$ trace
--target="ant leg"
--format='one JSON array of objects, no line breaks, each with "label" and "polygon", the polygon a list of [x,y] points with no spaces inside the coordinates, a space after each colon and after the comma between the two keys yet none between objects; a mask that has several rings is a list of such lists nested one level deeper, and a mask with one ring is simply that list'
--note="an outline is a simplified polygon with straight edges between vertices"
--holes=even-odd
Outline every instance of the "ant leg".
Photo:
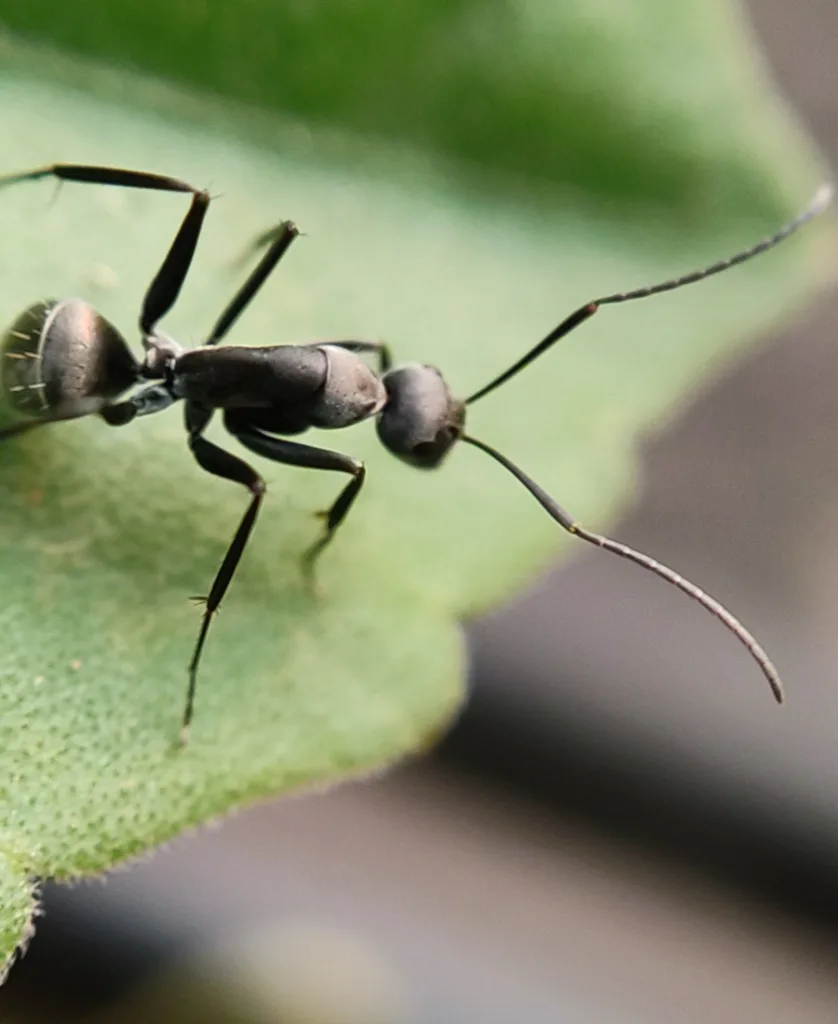
[{"label": "ant leg", "polygon": [[347,455],[270,436],[255,428],[235,414],[228,413],[225,417],[225,427],[246,447],[255,453],[276,462],[306,468],[344,472],[352,477],[329,508],[318,514],[325,522],[324,534],[306,550],[302,557],[302,569],[309,583],[313,583],[315,562],[317,558],[333,538],[339,526],[344,520],[363,486],[366,470],[363,463]]},{"label": "ant leg", "polygon": [[[258,288],[290,245],[299,232],[291,221],[282,223],[258,235],[248,247],[241,261],[242,263],[251,255],[270,245],[270,248],[251,277],[257,278],[256,288]],[[329,345],[358,353],[375,353],[378,360],[380,374],[387,372],[393,363],[388,344],[381,342],[342,340],[340,341],[319,341],[311,344],[316,345]],[[246,302],[250,300],[255,290],[250,291],[247,282],[231,305],[229,311],[225,311],[206,344],[215,344],[229,328],[228,317],[233,310],[233,320],[245,307],[238,305],[240,297],[246,294]],[[260,269],[265,262],[269,264],[268,269],[260,273]]]},{"label": "ant leg", "polygon": [[107,405],[100,411],[101,418],[111,426],[121,426],[132,422],[136,417],[150,415],[164,410],[171,406],[177,399],[168,388],[161,384],[153,384],[141,389],[124,401]]},{"label": "ant leg", "polygon": [[244,250],[239,262],[245,262],[250,256],[254,255],[268,246],[278,238],[284,229],[284,221],[262,232],[254,238],[250,244]]},{"label": "ant leg", "polygon": [[0,177],[0,187],[25,181],[53,177],[63,182],[89,183],[161,191],[192,193],[192,203],[163,263],[148,289],[143,304],[140,319],[140,327],[145,336],[151,335],[157,323],[170,310],[177,298],[190,266],[210,199],[209,193],[195,187],[180,179],[148,172],[105,166],[59,163]]},{"label": "ant leg", "polygon": [[186,744],[193,711],[198,667],[213,614],[218,608],[233,578],[255,523],[265,491],[265,484],[260,475],[242,460],[205,439],[196,432],[189,436],[189,446],[199,465],[209,473],[241,484],[250,490],[251,501],[236,531],[213,582],[208,596],[201,599],[205,606],[200,630],[189,666],[189,678],[180,735],[181,746]]},{"label": "ant leg", "polygon": [[0,187],[31,180],[38,180],[48,177],[56,177],[60,182],[67,181],[79,183],[89,183],[152,190],[197,193],[198,189],[180,179],[154,173],[107,166],[58,163],[7,175],[0,175]]},{"label": "ant leg", "polygon": [[218,344],[225,336],[267,279],[300,232],[292,221],[284,221],[267,235],[265,240],[271,240],[271,244],[260,261],[219,317],[203,345],[210,346]]}]

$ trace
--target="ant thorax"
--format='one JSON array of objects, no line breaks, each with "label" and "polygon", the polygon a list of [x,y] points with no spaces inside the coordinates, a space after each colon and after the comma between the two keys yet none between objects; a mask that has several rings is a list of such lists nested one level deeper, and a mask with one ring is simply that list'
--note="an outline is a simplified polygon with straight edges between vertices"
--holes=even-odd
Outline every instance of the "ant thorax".
[{"label": "ant thorax", "polygon": [[325,375],[321,394],[311,413],[312,425],[327,429],[335,429],[345,427],[369,418],[379,413],[387,401],[387,394],[381,379],[354,353],[327,343],[316,346],[326,357]]},{"label": "ant thorax", "polygon": [[140,372],[141,376],[151,379],[168,379],[171,375],[177,360],[183,353],[183,348],[167,335],[157,333],[143,338],[143,343],[145,350],[145,356],[141,365]]}]

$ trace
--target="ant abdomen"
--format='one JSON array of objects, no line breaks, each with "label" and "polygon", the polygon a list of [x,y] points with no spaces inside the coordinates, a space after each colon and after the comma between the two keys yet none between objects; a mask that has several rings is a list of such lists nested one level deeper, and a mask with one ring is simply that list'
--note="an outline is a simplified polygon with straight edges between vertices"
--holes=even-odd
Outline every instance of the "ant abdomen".
[{"label": "ant abdomen", "polygon": [[21,313],[5,333],[0,344],[0,384],[6,401],[14,413],[37,418],[92,397],[115,399],[137,381],[138,364],[121,334],[103,317],[87,303],[79,299],[51,300],[37,302]]}]

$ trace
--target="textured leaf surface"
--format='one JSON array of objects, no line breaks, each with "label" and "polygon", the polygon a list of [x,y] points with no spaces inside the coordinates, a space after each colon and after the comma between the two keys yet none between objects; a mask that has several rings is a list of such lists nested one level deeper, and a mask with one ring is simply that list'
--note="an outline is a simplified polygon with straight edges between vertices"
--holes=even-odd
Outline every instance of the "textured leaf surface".
[{"label": "textured leaf surface", "polygon": [[[296,559],[318,529],[311,513],[329,503],[341,483],[333,477],[260,463],[270,491],[253,543],[208,641],[191,747],[173,751],[197,615],[186,597],[206,590],[246,502],[238,488],[203,475],[187,453],[179,413],[174,411],[118,431],[88,420],[54,427],[4,446],[0,459],[0,630],[0,938],[9,953],[28,913],[27,879],[95,872],[244,801],[377,768],[433,740],[463,697],[458,619],[512,592],[559,547],[558,530],[514,483],[477,451],[459,450],[436,475],[404,468],[379,448],[370,423],[320,439],[368,461],[370,477],[360,503],[322,565],[323,599],[312,601],[301,584]],[[687,270],[771,231],[806,200],[817,177],[784,121],[746,73],[722,9],[702,1],[664,19],[657,37],[629,21],[588,19],[584,47],[552,68],[547,40],[568,46],[554,8],[531,5],[510,66],[491,65],[491,36],[474,40],[472,78],[462,85],[463,124],[451,129],[452,99],[435,110],[419,79],[400,81],[405,126],[396,124],[374,59],[356,68],[368,98],[345,111],[333,77],[308,104],[266,87],[247,98],[426,145],[407,152],[181,94],[162,85],[75,64],[7,38],[0,47],[0,167],[10,170],[60,159],[119,164],[174,173],[219,191],[193,274],[166,328],[186,344],[198,343],[242,274],[232,264],[253,234],[289,215],[307,232],[235,332],[236,342],[256,344],[340,336],[389,339],[398,358],[441,365],[456,391],[465,394],[502,369],[581,300]],[[532,370],[474,409],[469,428],[516,459],[582,519],[598,523],[631,481],[633,436],[657,420],[744,335],[786,308],[814,276],[817,230],[749,267],[682,293],[604,313]],[[53,204],[51,186],[39,183],[0,193],[0,322],[45,295],[83,295],[130,334],[144,289],[184,213],[183,198],[68,186]],[[580,129],[578,83],[595,67],[608,73],[602,134]],[[197,59],[173,62],[173,36],[161,20],[156,45],[142,51],[155,68],[197,79]],[[237,95],[265,69],[238,39],[238,88],[221,74],[201,82]],[[453,152],[519,171],[513,187],[443,159]],[[468,55],[453,45],[439,77],[453,96]],[[558,138],[571,139],[573,160],[562,175],[556,154],[535,158]],[[396,51],[384,4],[374,54]],[[643,160],[678,188],[641,188]],[[87,20],[101,50],[110,46],[106,14]],[[755,669],[742,657],[743,684],[768,701]],[[476,94],[488,83],[499,105],[473,108]],[[651,25],[660,3],[631,5]],[[227,6],[205,4],[215,32]],[[685,70],[662,100],[659,89],[681,66]],[[253,4],[269,20],[286,5]],[[13,17],[15,4],[0,0],[0,17]],[[258,17],[245,41],[260,43]],[[493,144],[484,142],[496,109]]]}]

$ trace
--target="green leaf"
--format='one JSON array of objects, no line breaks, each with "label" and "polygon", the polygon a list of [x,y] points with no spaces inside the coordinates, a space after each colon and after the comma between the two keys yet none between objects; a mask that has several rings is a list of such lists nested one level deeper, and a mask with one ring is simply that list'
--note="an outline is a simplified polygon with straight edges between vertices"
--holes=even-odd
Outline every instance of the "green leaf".
[{"label": "green leaf", "polygon": [[[649,0],[607,20],[581,6],[516,5],[515,23],[494,4],[400,6],[398,21],[383,2],[340,6],[338,30],[307,6],[226,3],[143,5],[144,17],[125,30],[132,4],[86,4],[83,38],[72,20],[74,7],[0,1],[0,17],[20,28],[228,93],[224,101],[75,61],[8,36],[0,41],[0,167],[10,170],[61,160],[110,163],[171,173],[218,191],[193,273],[166,328],[186,344],[198,344],[242,274],[232,264],[254,234],[291,215],[306,232],[236,329],[234,341],[253,345],[332,337],[387,338],[398,358],[439,364],[457,393],[467,393],[498,373],[582,300],[671,276],[748,244],[802,207],[818,178],[810,155],[757,80],[724,6],[702,0],[676,7]],[[0,459],[0,630],[0,939],[6,956],[25,925],[29,879],[94,873],[248,800],[376,770],[433,740],[463,699],[460,618],[495,602],[529,579],[566,538],[512,479],[474,449],[457,450],[439,473],[421,474],[392,460],[367,423],[317,440],[367,460],[370,482],[321,566],[322,599],[307,596],[297,558],[318,532],[312,513],[335,498],[342,480],[257,461],[270,489],[253,541],[207,642],[190,747],[173,749],[198,618],[187,596],[206,591],[246,504],[242,490],[202,473],[190,458],[177,410],[116,431],[94,420],[62,424],[5,444]],[[633,440],[753,332],[802,296],[817,267],[816,228],[749,266],[674,295],[607,311],[471,413],[469,429],[513,457],[584,521],[598,525],[630,488]],[[48,183],[0,191],[0,323],[46,295],[82,295],[130,333],[144,291],[185,210],[183,197],[68,185],[54,204]],[[744,655],[742,669],[757,701],[771,699]],[[279,119],[271,104],[310,120]],[[210,436],[235,448],[216,425]]]},{"label": "green leaf", "polygon": [[[17,949],[22,949],[31,935],[36,906],[36,900],[32,888],[32,884],[27,872],[20,863],[16,863],[6,855],[0,855],[0,930],[0,950],[4,951],[0,964],[0,984],[5,979],[12,960],[13,952]],[[15,841],[3,834],[2,840],[7,851]]]}]

